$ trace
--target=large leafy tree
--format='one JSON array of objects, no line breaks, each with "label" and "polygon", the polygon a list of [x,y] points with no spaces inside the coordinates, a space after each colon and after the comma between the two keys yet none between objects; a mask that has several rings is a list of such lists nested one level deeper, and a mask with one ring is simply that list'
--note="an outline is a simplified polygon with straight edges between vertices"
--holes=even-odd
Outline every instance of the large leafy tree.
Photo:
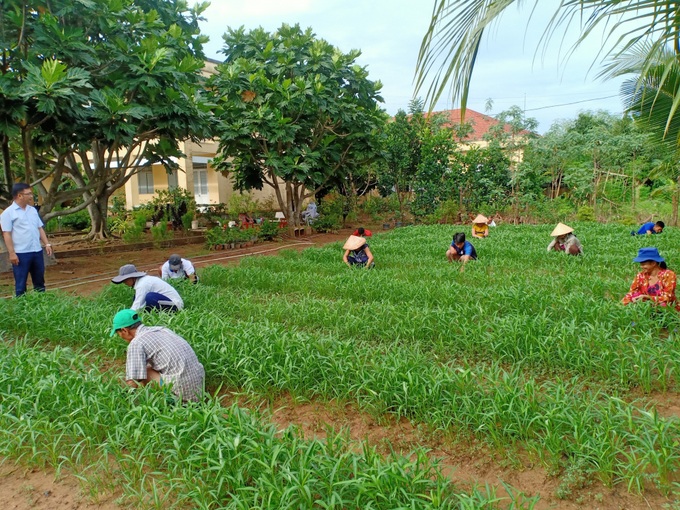
[{"label": "large leafy tree", "polygon": [[[174,158],[180,156],[179,141],[183,139],[201,140],[209,133],[210,111],[202,95],[203,42],[207,39],[199,34],[198,19],[207,4],[199,4],[190,9],[184,0],[39,0],[33,1],[5,0],[0,15],[0,142],[2,146],[4,199],[9,200],[8,188],[16,178],[25,179],[36,187],[42,198],[42,213],[45,219],[87,208],[92,218],[92,236],[103,237],[107,235],[106,219],[109,197],[142,167],[161,162],[169,169],[176,166]],[[13,147],[20,147],[22,158],[14,158]],[[74,197],[80,199],[75,206],[65,208]],[[18,171],[16,161],[20,159],[24,167]]]},{"label": "large leafy tree", "polygon": [[218,169],[234,176],[236,185],[241,189],[260,189],[265,185],[273,188],[281,209],[291,225],[299,225],[303,200],[311,196],[339,175],[348,174],[372,160],[377,154],[375,133],[383,123],[385,116],[378,106],[381,83],[369,80],[367,70],[355,63],[361,52],[354,50],[344,54],[324,40],[317,38],[312,30],[284,24],[273,34],[260,28],[247,32],[242,28],[229,30],[224,36],[226,59],[210,82],[217,106],[219,157],[214,160]]},{"label": "large leafy tree", "polygon": [[607,70],[613,76],[631,76],[621,85],[622,95],[628,112],[632,114],[637,124],[650,133],[658,146],[656,152],[658,163],[652,175],[655,179],[666,181],[666,188],[672,192],[672,224],[678,225],[678,209],[680,201],[680,115],[677,110],[680,105],[680,65],[678,61],[678,49],[677,42],[675,48],[666,47],[657,52],[657,61],[650,62],[648,56],[651,51],[649,42],[643,42],[631,48],[616,60],[611,62]]},{"label": "large leafy tree", "polygon": [[[481,41],[487,29],[511,6],[538,5],[539,0],[530,1],[514,0],[435,0],[431,23],[423,39],[417,64],[416,79],[416,91],[427,88],[427,98],[432,106],[450,85],[453,102],[460,101],[462,110],[466,109],[469,88]],[[642,82],[653,67],[659,53],[666,47],[672,47],[676,56],[680,48],[679,38],[678,5],[677,1],[641,0],[563,0],[556,3],[554,14],[547,23],[542,40],[547,44],[555,33],[559,36],[571,23],[579,23],[580,36],[576,43],[576,47],[592,35],[599,36],[597,29],[603,28],[607,36],[602,50],[594,57],[617,60],[622,52],[642,41],[648,41],[647,52],[643,57],[643,65],[639,77]],[[673,101],[676,106],[680,103],[680,96],[674,94]],[[661,80],[672,79],[667,76]]]}]

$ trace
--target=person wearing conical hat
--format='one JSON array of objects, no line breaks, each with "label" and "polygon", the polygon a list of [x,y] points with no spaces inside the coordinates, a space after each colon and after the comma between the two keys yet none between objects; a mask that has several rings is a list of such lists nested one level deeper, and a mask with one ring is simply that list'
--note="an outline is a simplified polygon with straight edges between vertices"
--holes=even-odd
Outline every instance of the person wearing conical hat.
[{"label": "person wearing conical hat", "polygon": [[486,238],[489,234],[489,222],[488,218],[480,214],[479,214],[473,219],[472,233],[472,237],[479,238]]},{"label": "person wearing conical hat", "polygon": [[547,246],[547,251],[558,251],[566,253],[570,255],[579,255],[583,253],[583,249],[580,242],[573,233],[573,228],[570,227],[562,223],[558,223],[558,224],[550,235],[555,239]]},{"label": "person wearing conical hat", "polygon": [[675,292],[677,280],[675,272],[668,269],[665,260],[659,253],[656,247],[639,248],[638,256],[632,260],[639,263],[641,270],[636,276],[631,285],[630,290],[621,301],[625,305],[642,301],[651,301],[660,306],[675,306],[675,310],[680,310],[680,305],[677,304]]},{"label": "person wearing conical hat", "polygon": [[368,269],[374,267],[374,258],[365,238],[360,236],[351,235],[348,239],[343,247],[345,251],[343,257],[344,263],[349,267],[365,267]]}]

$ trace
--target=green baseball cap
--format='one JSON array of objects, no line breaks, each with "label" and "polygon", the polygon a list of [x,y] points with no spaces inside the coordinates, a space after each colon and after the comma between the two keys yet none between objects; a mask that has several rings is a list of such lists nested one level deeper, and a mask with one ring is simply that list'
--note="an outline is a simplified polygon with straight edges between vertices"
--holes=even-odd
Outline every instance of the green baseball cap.
[{"label": "green baseball cap", "polygon": [[141,320],[137,311],[130,309],[124,309],[118,312],[117,312],[113,319],[113,324],[110,336],[114,336],[119,329],[129,327],[142,321]]}]

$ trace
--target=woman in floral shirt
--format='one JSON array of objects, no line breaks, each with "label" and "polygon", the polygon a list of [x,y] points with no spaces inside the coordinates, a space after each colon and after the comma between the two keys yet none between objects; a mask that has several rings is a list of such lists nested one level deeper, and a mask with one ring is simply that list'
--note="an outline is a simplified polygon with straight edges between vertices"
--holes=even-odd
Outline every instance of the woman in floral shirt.
[{"label": "woman in floral shirt", "polygon": [[633,261],[640,263],[641,271],[635,278],[629,291],[622,301],[624,305],[641,301],[650,300],[661,306],[673,306],[680,311],[680,306],[676,302],[675,290],[676,286],[676,274],[667,268],[664,258],[660,256],[657,248],[653,247],[640,248],[638,255]]}]

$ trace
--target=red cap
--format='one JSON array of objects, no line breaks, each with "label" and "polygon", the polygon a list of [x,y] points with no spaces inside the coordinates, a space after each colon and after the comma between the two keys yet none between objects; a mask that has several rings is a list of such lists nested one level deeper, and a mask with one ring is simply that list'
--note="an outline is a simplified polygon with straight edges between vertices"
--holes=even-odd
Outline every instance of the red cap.
[{"label": "red cap", "polygon": [[[363,236],[368,237],[372,236],[372,232],[368,229],[364,229],[364,233]],[[361,235],[358,230],[355,230],[352,235],[357,236]]]}]

